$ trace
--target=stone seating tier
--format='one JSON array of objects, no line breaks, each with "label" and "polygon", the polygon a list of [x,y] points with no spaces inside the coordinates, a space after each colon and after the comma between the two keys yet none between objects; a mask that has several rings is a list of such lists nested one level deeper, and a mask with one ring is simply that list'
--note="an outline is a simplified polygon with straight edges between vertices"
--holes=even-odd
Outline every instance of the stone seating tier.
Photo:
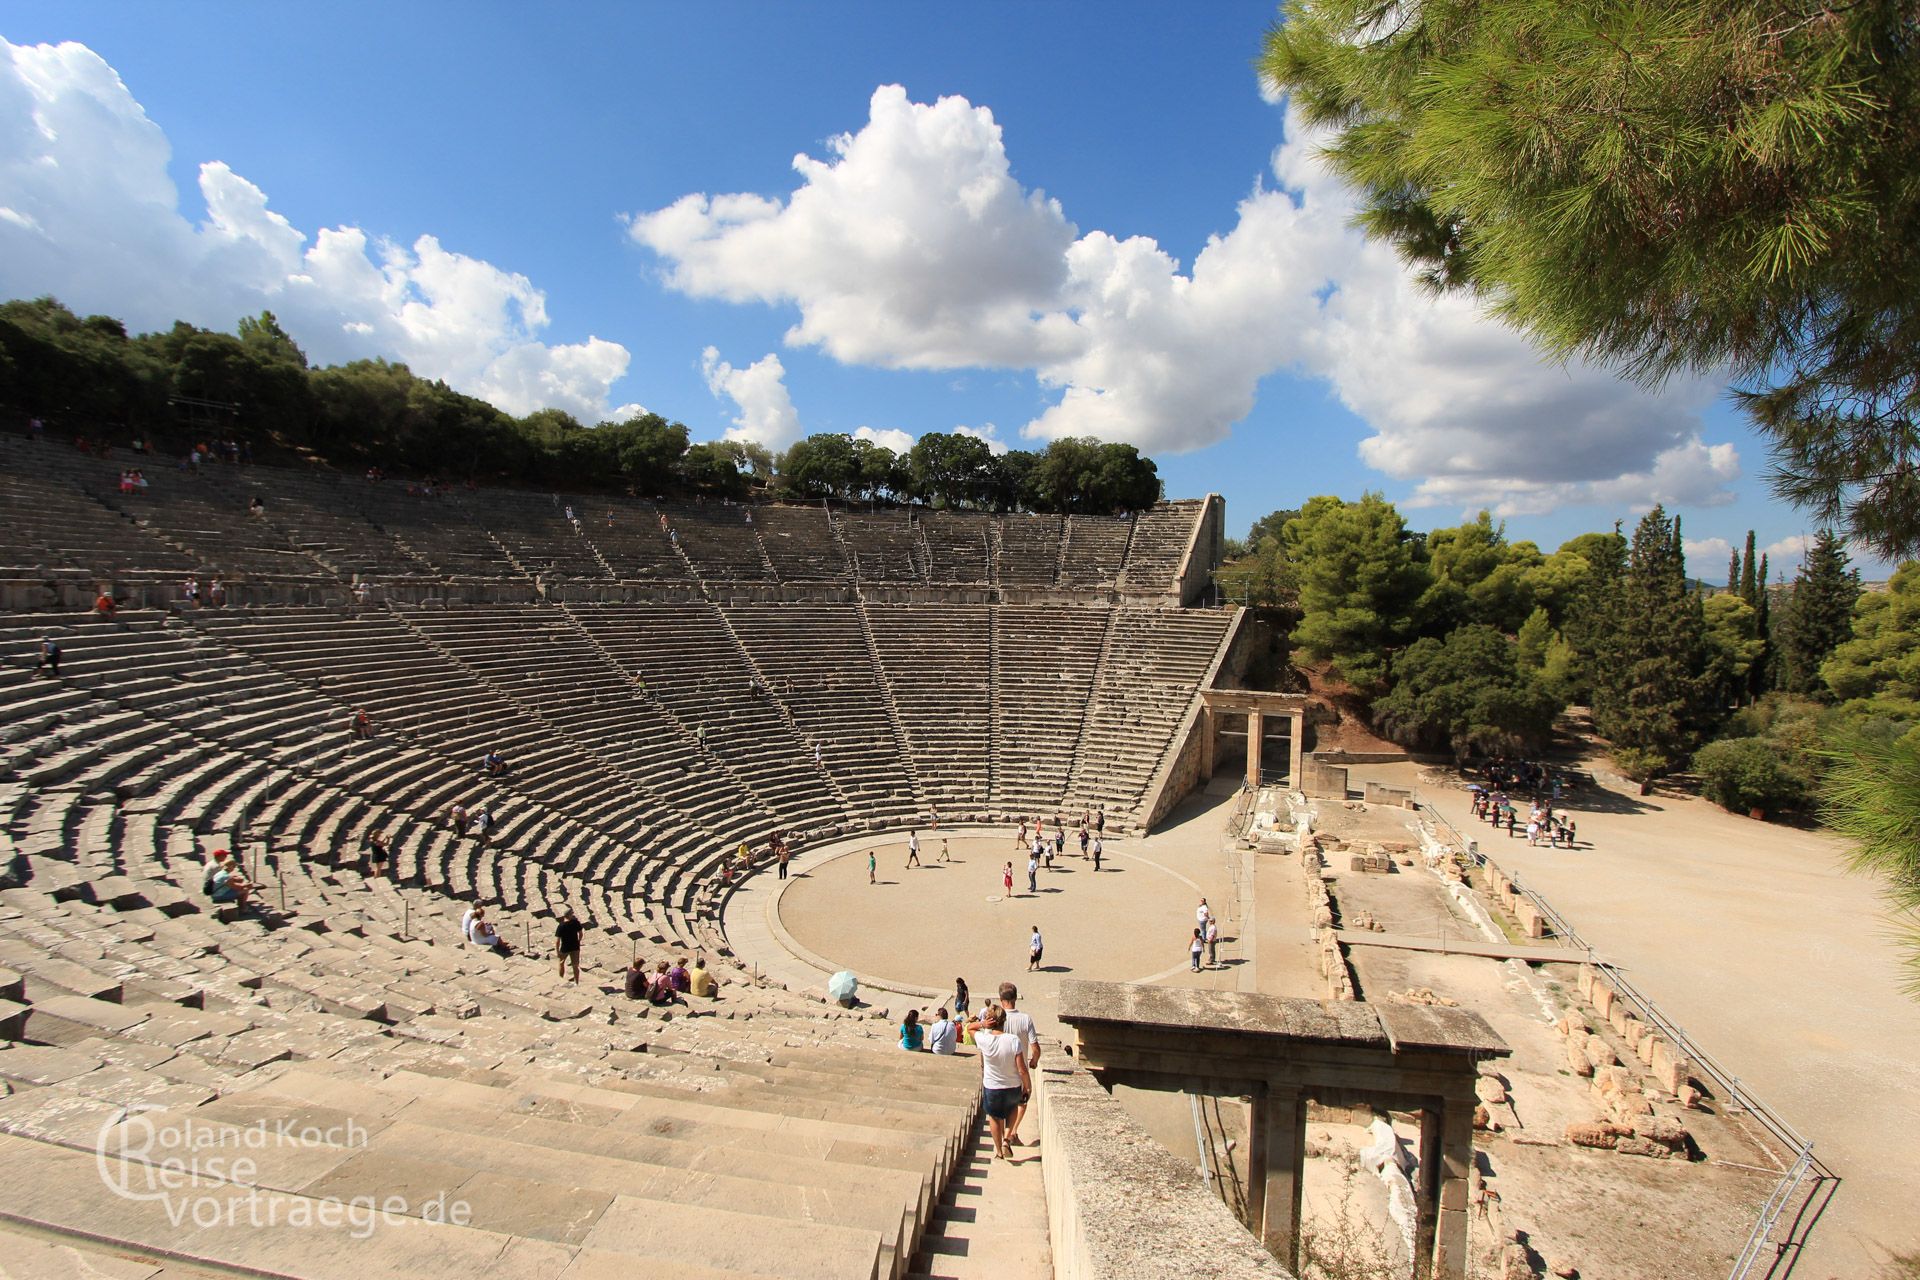
[{"label": "stone seating tier", "polygon": [[279,1206],[434,1184],[472,1208],[468,1224],[380,1235],[381,1268],[404,1271],[430,1261],[406,1251],[425,1238],[433,1265],[495,1263],[510,1241],[517,1272],[670,1267],[684,1275],[901,1275],[971,1131],[976,1087],[969,1065],[898,1054],[889,1024],[829,1009],[729,970],[719,1002],[696,1000],[669,1019],[616,995],[625,940],[589,937],[579,988],[540,964],[458,945],[455,901],[295,856],[271,861],[263,878],[289,908],[222,919],[166,878],[170,864],[195,865],[202,842],[184,828],[119,823],[111,805],[84,804],[77,829],[54,838],[52,793],[1,783],[10,870],[21,886],[0,891],[0,993],[12,1008],[0,1057],[0,1189],[15,1219],[36,1226],[40,1249],[89,1242],[166,1250],[184,1262],[320,1276],[365,1270],[367,1256],[327,1233],[261,1228],[182,1232],[148,1203],[75,1193],[97,1184],[98,1135],[137,1102],[156,1131],[233,1132],[259,1121],[354,1125],[354,1137],[266,1145],[242,1185],[208,1192],[269,1199]]},{"label": "stone seating tier", "polygon": [[[857,581],[885,588],[966,587],[1164,594],[1181,562],[1202,503],[1162,503],[1133,517],[1004,515],[911,508],[856,510],[827,505],[658,502],[619,497],[379,482],[318,469],[212,463],[186,469],[173,460],[116,448],[103,458],[0,434],[0,568],[72,582],[140,583],[148,576],[218,575],[254,586],[251,600],[307,601],[316,587],[344,588],[358,578],[407,589],[436,584],[456,592],[464,585],[578,593],[623,584],[827,584]],[[119,493],[118,474],[131,466],[144,470],[148,487],[134,495]],[[247,514],[255,498],[265,503],[262,517]]]}]

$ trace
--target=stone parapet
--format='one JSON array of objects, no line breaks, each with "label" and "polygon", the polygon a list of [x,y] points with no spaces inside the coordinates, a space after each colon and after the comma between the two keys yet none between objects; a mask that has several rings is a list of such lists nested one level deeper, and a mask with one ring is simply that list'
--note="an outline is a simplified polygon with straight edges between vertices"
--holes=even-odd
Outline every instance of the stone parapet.
[{"label": "stone parapet", "polygon": [[1258,1243],[1208,1187],[1191,1164],[1177,1158],[1144,1132],[1119,1104],[1087,1074],[1042,1074],[1036,1099],[1041,1123],[1044,1177],[1055,1280],[1188,1280],[1197,1274],[1227,1280],[1292,1280],[1292,1275]]}]

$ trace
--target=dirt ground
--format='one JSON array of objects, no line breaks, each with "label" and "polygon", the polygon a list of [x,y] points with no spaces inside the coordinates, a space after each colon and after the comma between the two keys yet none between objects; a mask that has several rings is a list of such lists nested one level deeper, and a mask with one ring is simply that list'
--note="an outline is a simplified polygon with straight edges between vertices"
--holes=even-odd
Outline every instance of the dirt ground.
[{"label": "dirt ground", "polygon": [[[1796,1280],[1871,1280],[1892,1250],[1920,1248],[1920,1145],[1897,1136],[1920,1133],[1920,1008],[1901,992],[1901,950],[1876,883],[1846,870],[1842,843],[1823,833],[1729,814],[1697,797],[1661,792],[1643,798],[1598,755],[1571,760],[1597,779],[1570,796],[1565,807],[1579,822],[1581,849],[1529,848],[1524,840],[1482,839],[1482,849],[1552,903],[1599,953],[1618,965],[1715,1059],[1815,1143],[1815,1152],[1837,1178],[1822,1185],[1810,1203],[1812,1225],[1792,1272]],[[1404,764],[1354,769],[1349,785],[1368,779],[1413,787],[1468,836],[1479,836],[1458,777]]]},{"label": "dirt ground", "polygon": [[[1347,948],[1364,998],[1385,1001],[1422,988],[1484,1015],[1514,1051],[1497,1069],[1510,1101],[1492,1109],[1503,1131],[1478,1135],[1482,1177],[1494,1195],[1492,1213],[1476,1217],[1476,1252],[1494,1247],[1494,1228],[1520,1229],[1540,1256],[1573,1263],[1586,1276],[1639,1280],[1716,1280],[1726,1274],[1774,1180],[1774,1165],[1741,1124],[1707,1113],[1665,1109],[1685,1124],[1701,1149],[1698,1160],[1656,1160],[1572,1147],[1564,1139],[1566,1124],[1598,1117],[1588,1083],[1565,1067],[1563,1042],[1547,1014],[1571,1007],[1572,969],[1474,957],[1354,945]],[[1371,916],[1389,933],[1483,937],[1440,880],[1421,863],[1386,874],[1336,870],[1330,888],[1351,936],[1355,919]],[[1413,815],[1401,809],[1370,809],[1363,813],[1326,802],[1318,829],[1376,841],[1408,840]]]}]

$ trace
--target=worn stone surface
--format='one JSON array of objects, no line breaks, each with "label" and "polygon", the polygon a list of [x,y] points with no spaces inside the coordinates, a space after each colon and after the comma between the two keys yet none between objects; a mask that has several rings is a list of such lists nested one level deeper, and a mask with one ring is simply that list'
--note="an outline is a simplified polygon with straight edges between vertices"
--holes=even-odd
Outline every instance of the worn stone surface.
[{"label": "worn stone surface", "polygon": [[1390,1044],[1377,1012],[1371,1006],[1234,992],[1139,984],[1067,980],[1060,985],[1059,1020],[1069,1024],[1104,1021],[1182,1029],[1244,1032],[1385,1049]]},{"label": "worn stone surface", "polygon": [[[1291,1280],[1290,1274],[1245,1231],[1190,1164],[1177,1158],[1139,1128],[1123,1108],[1086,1075],[1050,1076],[1042,1081],[1043,1151],[1048,1203],[1055,1223],[1056,1274],[1073,1274],[1087,1280],[1188,1280],[1195,1276]],[[1071,1213],[1071,1228],[1063,1231],[1058,1214]],[[1058,1250],[1076,1248],[1072,1258],[1061,1258]]]}]

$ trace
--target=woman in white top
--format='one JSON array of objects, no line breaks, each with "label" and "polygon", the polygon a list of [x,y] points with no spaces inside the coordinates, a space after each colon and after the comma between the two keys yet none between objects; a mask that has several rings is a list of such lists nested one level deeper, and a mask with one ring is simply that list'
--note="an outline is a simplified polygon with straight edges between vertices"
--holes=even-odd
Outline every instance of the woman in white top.
[{"label": "woman in white top", "polygon": [[989,1003],[974,1036],[982,1063],[982,1107],[988,1117],[997,1159],[1010,1159],[1007,1124],[1031,1089],[1029,1070],[1019,1037],[1004,1030],[1005,1012],[999,1005]]}]

